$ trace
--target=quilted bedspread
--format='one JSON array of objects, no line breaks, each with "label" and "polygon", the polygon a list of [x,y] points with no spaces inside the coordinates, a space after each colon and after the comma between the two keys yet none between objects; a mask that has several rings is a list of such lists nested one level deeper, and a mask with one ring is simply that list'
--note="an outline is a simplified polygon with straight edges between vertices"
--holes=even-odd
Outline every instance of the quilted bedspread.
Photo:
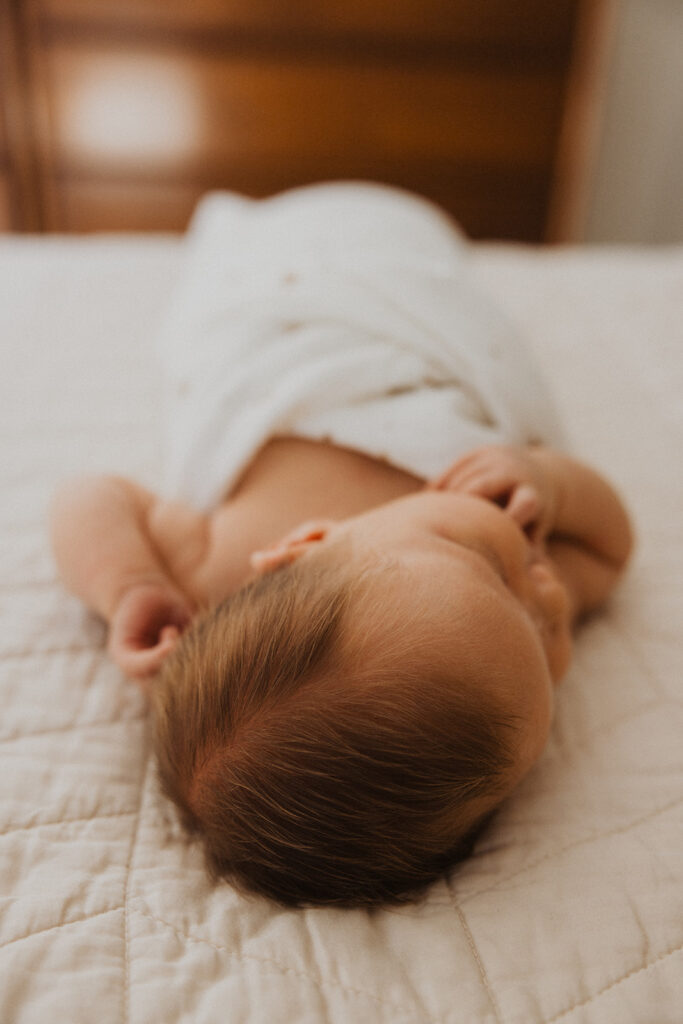
[{"label": "quilted bedspread", "polygon": [[544,756],[483,834],[471,859],[410,907],[373,912],[338,910],[286,911],[208,883],[198,850],[183,839],[172,809],[157,790],[144,698],[105,657],[103,625],[60,587],[51,558],[45,528],[45,507],[58,480],[75,473],[117,470],[155,488],[160,481],[160,387],[152,342],[179,271],[180,242],[170,237],[0,240],[0,608],[0,1021],[4,1024],[253,1024],[679,1024],[683,1019],[683,712],[682,699],[683,525],[683,249],[543,250],[501,246],[476,249],[477,276],[525,331],[551,379],[574,452],[610,474],[633,511],[639,543],[630,572],[608,607],[585,627],[577,640],[575,662],[561,689],[556,723]]}]

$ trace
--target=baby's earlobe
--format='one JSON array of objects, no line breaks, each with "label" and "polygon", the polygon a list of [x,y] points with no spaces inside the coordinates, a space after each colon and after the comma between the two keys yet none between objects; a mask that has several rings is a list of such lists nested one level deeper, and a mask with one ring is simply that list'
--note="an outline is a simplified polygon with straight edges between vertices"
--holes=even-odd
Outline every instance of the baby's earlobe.
[{"label": "baby's earlobe", "polygon": [[280,546],[252,552],[249,558],[251,568],[258,573],[263,573],[271,571],[278,568],[283,565],[294,561],[297,555]]},{"label": "baby's earlobe", "polygon": [[293,545],[313,543],[325,539],[336,524],[336,521],[331,519],[314,519],[305,521],[290,531],[278,542],[278,546],[283,545]]},{"label": "baby's earlobe", "polygon": [[264,549],[252,552],[249,559],[251,567],[258,573],[262,573],[274,570],[292,562],[318,543],[326,539],[336,524],[335,520],[325,519],[305,521],[290,531],[281,539]]}]

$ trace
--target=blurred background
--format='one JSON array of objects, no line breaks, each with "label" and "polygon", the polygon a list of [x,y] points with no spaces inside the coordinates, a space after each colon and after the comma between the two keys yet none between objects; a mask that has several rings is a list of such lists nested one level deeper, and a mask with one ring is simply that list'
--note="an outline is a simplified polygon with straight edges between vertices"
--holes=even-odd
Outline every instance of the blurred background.
[{"label": "blurred background", "polygon": [[196,199],[209,188],[229,188],[257,196],[313,181],[346,178],[384,181],[420,192],[447,207],[474,237],[530,241],[683,242],[683,0],[191,0],[0,0],[0,230],[43,232],[184,230]]}]

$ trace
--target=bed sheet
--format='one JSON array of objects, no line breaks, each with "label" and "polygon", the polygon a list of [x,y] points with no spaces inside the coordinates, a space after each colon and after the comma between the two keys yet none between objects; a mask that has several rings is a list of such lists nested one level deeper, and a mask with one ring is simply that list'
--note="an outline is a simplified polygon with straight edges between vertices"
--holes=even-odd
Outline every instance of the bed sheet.
[{"label": "bed sheet", "polygon": [[0,239],[0,344],[4,358],[0,397],[0,1020],[8,1024],[193,1022],[345,1024],[679,1024],[683,1010],[683,710],[681,703],[681,613],[683,609],[683,250],[476,248],[476,276],[525,331],[552,383],[574,451],[611,475],[634,512],[639,547],[626,580],[609,605],[581,632],[572,669],[561,688],[557,718],[545,755],[483,834],[471,859],[409,907],[376,911],[328,910],[286,911],[208,883],[198,850],[184,840],[172,809],[157,791],[144,700],[103,654],[104,627],[61,588],[52,563],[45,530],[45,506],[56,483],[73,473],[117,470],[154,487],[160,482],[160,388],[153,350],[157,326],[177,280],[181,244],[176,238]]}]

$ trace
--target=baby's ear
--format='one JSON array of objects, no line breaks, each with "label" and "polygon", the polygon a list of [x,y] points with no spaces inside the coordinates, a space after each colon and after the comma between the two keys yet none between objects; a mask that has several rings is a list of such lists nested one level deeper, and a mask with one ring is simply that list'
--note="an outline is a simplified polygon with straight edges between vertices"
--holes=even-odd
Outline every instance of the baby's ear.
[{"label": "baby's ear", "polygon": [[284,535],[281,539],[262,550],[253,552],[250,556],[251,567],[258,573],[263,573],[274,570],[282,566],[293,562],[307,551],[328,537],[337,524],[335,520],[327,519],[307,520]]}]

